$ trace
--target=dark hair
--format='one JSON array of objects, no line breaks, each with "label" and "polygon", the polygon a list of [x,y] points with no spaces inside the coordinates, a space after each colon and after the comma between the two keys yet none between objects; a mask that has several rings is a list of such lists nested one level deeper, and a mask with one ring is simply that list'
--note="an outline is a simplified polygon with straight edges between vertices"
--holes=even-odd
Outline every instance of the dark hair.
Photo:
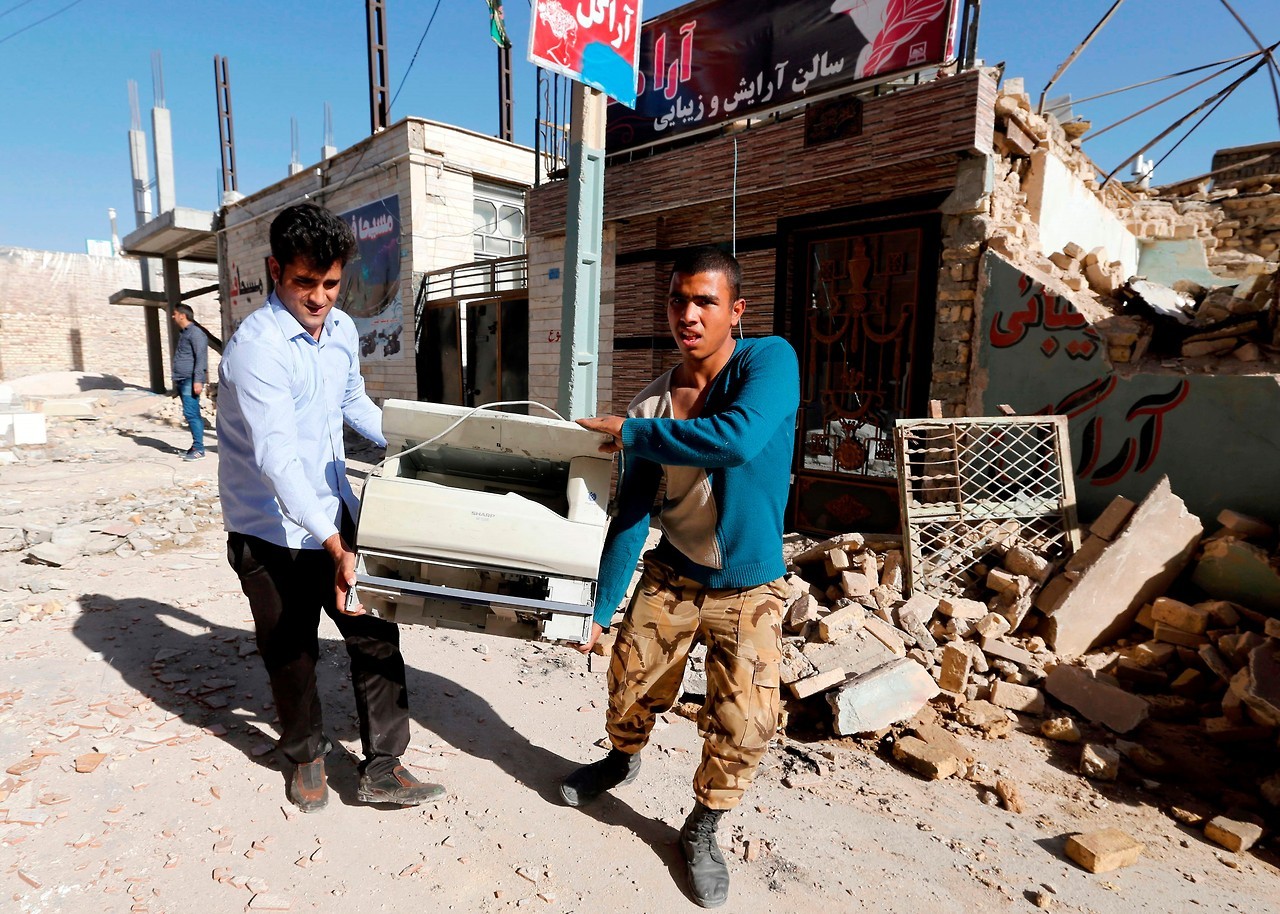
[{"label": "dark hair", "polygon": [[181,313],[188,321],[194,321],[195,318],[193,309],[189,305],[183,304],[176,304],[171,309],[171,313]]},{"label": "dark hair", "polygon": [[270,252],[282,269],[300,258],[318,270],[326,270],[336,262],[344,266],[356,254],[356,241],[351,228],[331,211],[312,203],[302,203],[287,208],[274,219],[270,228]]},{"label": "dark hair", "polygon": [[700,246],[682,251],[676,257],[671,273],[673,277],[677,274],[692,275],[703,273],[722,273],[728,278],[734,302],[741,298],[742,269],[736,258],[719,248],[711,246]]}]

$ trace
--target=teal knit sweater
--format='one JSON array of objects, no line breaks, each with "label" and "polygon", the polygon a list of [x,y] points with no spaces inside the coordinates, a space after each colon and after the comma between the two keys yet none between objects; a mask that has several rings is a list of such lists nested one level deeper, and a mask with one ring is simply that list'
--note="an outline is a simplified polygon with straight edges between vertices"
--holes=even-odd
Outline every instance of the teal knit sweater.
[{"label": "teal knit sweater", "polygon": [[[781,547],[784,513],[788,497],[799,395],[799,373],[795,351],[780,337],[738,340],[729,361],[712,382],[699,417],[691,419],[635,417],[646,393],[634,400],[622,428],[623,466],[616,502],[601,561],[595,621],[607,627],[623,598],[649,527],[650,511],[666,468],[688,467],[704,469],[709,502],[693,516],[674,507],[669,498],[663,506],[664,537],[657,550],[676,572],[712,589],[754,587],[785,574]],[[686,555],[687,551],[697,551],[699,561]]]}]

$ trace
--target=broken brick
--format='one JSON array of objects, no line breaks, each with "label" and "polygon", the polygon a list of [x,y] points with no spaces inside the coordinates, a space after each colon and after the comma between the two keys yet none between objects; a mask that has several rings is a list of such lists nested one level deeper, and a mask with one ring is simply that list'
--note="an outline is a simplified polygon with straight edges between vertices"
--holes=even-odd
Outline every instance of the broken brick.
[{"label": "broken brick", "polygon": [[1145,846],[1115,827],[1090,833],[1073,835],[1068,838],[1064,849],[1067,856],[1090,873],[1100,873],[1132,865],[1142,856]]}]

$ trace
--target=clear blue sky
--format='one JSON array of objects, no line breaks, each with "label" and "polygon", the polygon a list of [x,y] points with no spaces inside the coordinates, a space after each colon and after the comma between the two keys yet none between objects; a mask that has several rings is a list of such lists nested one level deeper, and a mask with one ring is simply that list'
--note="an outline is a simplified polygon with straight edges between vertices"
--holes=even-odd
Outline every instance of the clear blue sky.
[{"label": "clear blue sky", "polygon": [[[162,51],[167,105],[172,113],[179,204],[214,209],[220,168],[212,57],[220,53],[230,60],[240,188],[249,193],[285,176],[290,158],[290,116],[298,117],[303,164],[317,162],[323,137],[323,105],[332,104],[336,142],[341,149],[368,134],[369,117],[363,0],[215,0],[208,2],[78,0],[69,10],[5,41],[7,36],[67,6],[72,0],[0,0],[0,245],[82,252],[85,238],[108,238],[107,207],[116,207],[123,235],[133,228],[127,139],[130,120],[126,80],[136,79],[146,128],[152,99],[151,51]],[[1129,0],[1055,88],[1077,98],[1250,51],[1253,44],[1218,0]],[[497,131],[495,46],[489,41],[485,0],[444,0],[391,116],[420,116],[491,134]],[[984,0],[979,51],[989,63],[1006,62],[1006,76],[1024,76],[1033,99],[1058,65],[1111,5],[1112,0]],[[1213,116],[1157,173],[1158,183],[1207,171],[1214,148],[1280,140],[1280,130],[1270,83],[1261,71]],[[1105,173],[1228,80],[1220,78],[1086,146]],[[388,0],[391,87],[399,87],[435,2]],[[1186,77],[1077,108],[1101,127],[1198,77]],[[1279,0],[1231,0],[1264,44],[1280,40]],[[534,71],[521,60],[515,72],[517,141],[532,142]],[[526,52],[529,0],[506,0],[507,16],[518,59]],[[680,6],[672,0],[647,0],[646,17]]]}]

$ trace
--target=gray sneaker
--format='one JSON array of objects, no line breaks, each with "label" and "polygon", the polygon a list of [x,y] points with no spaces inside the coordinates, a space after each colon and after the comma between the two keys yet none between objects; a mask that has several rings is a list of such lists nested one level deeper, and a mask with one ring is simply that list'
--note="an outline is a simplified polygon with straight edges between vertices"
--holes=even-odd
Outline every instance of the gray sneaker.
[{"label": "gray sneaker", "polygon": [[193,447],[184,452],[181,458],[186,461],[191,461],[205,458],[206,454],[204,450],[198,450]]}]

